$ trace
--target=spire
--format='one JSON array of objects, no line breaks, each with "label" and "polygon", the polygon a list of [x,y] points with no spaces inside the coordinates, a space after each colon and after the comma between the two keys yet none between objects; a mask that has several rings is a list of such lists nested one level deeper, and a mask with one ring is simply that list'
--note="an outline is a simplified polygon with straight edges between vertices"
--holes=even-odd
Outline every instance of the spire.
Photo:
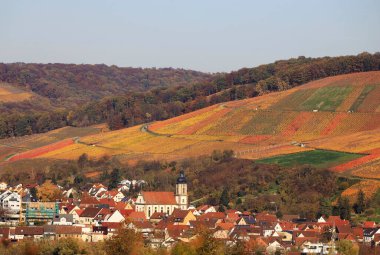
[{"label": "spire", "polygon": [[177,179],[176,185],[177,184],[187,184],[187,181],[183,170],[181,170],[178,178]]}]

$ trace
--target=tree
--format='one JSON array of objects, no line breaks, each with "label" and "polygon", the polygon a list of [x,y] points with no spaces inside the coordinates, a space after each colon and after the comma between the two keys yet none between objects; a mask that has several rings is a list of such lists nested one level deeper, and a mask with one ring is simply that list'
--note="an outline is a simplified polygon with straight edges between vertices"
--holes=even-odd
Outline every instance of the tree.
[{"label": "tree", "polygon": [[225,187],[222,192],[222,193],[220,197],[219,204],[224,206],[227,207],[229,206],[229,202],[230,202],[229,198],[228,189],[229,188]]},{"label": "tree", "polygon": [[354,209],[357,214],[360,214],[364,212],[365,208],[365,195],[362,189],[360,189],[357,195],[357,199],[355,205],[354,204]]},{"label": "tree", "polygon": [[52,180],[46,180],[42,185],[37,188],[37,193],[39,200],[44,201],[54,201],[60,198],[61,196],[61,190],[55,185],[50,181]]},{"label": "tree", "polygon": [[89,161],[88,156],[86,153],[83,153],[78,159],[77,163],[80,168],[84,168],[84,167],[88,162]]},{"label": "tree", "polygon": [[178,242],[173,248],[171,251],[171,255],[195,255],[197,254],[195,249],[194,246],[187,243],[182,242]]},{"label": "tree", "polygon": [[105,249],[107,255],[128,255],[143,254],[143,250],[142,247],[144,246],[142,237],[139,233],[135,233],[135,231],[130,229],[119,229],[118,233],[110,238],[104,241],[104,245]]},{"label": "tree", "polygon": [[319,213],[318,211],[319,216],[325,216],[327,217],[331,215],[332,208],[331,205],[330,201],[326,198],[321,198],[319,204]]},{"label": "tree", "polygon": [[220,242],[213,237],[210,231],[204,230],[206,231],[201,231],[197,241],[198,242],[196,246],[198,246],[196,250],[196,254],[201,255],[216,255],[223,254],[223,250],[224,248],[221,242]]},{"label": "tree", "polygon": [[341,240],[337,242],[337,250],[340,254],[345,255],[358,255],[359,253],[359,248],[350,241],[348,240]]},{"label": "tree", "polygon": [[32,187],[30,190],[30,194],[32,197],[37,199],[38,198],[37,191],[36,187]]},{"label": "tree", "polygon": [[341,197],[341,195],[338,199],[338,209],[340,218],[343,219],[350,220],[351,218],[351,210],[350,203],[348,197]]},{"label": "tree", "polygon": [[120,170],[118,168],[114,168],[111,173],[110,176],[110,182],[108,188],[110,190],[117,188],[117,186],[119,183],[121,178],[120,174]]}]

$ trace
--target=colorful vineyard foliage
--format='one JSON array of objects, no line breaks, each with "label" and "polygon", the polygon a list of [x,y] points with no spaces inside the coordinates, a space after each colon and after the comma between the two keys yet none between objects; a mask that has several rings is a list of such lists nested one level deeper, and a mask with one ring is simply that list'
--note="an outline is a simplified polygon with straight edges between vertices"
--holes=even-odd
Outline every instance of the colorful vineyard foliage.
[{"label": "colorful vineyard foliage", "polygon": [[14,161],[24,159],[36,158],[37,157],[50,152],[61,149],[73,144],[74,143],[73,139],[68,139],[52,144],[48,145],[38,148],[21,153],[19,153],[15,155],[8,159],[10,161]]}]

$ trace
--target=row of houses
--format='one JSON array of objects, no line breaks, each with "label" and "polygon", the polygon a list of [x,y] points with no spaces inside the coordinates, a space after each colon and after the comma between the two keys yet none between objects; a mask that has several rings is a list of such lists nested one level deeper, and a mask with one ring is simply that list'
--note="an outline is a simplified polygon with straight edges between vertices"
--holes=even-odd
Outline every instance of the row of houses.
[{"label": "row of houses", "polygon": [[[263,248],[267,254],[273,254],[278,251],[283,253],[295,249],[304,254],[336,254],[334,250],[335,242],[339,240],[348,240],[356,244],[360,243],[378,245],[380,241],[380,226],[373,222],[366,222],[359,226],[351,226],[351,223],[336,216],[322,217],[315,221],[308,221],[296,215],[285,215],[280,219],[275,215],[263,212],[255,214],[236,210],[228,210],[224,212],[218,212],[218,207],[207,205],[196,207],[189,205],[187,192],[187,183],[185,175],[181,172],[177,180],[175,192],[150,192],[141,191],[136,198],[127,197],[119,190],[108,190],[103,184],[94,184],[78,199],[64,197],[60,201],[50,202],[26,201],[17,191],[9,189],[4,191],[0,196],[0,205],[12,209],[12,202],[15,213],[17,209],[16,204],[20,205],[18,217],[26,217],[24,223],[30,226],[5,226],[0,229],[0,236],[15,242],[25,239],[33,239],[37,240],[42,238],[55,239],[70,237],[76,238],[89,242],[96,242],[104,240],[116,234],[120,228],[130,228],[144,236],[145,244],[153,248],[162,247],[169,248],[179,242],[189,242],[197,238],[201,229],[207,229],[215,239],[222,241],[227,245],[232,245],[240,241],[253,243]],[[44,222],[44,226],[31,226],[37,222]],[[10,217],[4,219],[5,224],[10,223]],[[326,239],[326,233],[332,238]]]}]

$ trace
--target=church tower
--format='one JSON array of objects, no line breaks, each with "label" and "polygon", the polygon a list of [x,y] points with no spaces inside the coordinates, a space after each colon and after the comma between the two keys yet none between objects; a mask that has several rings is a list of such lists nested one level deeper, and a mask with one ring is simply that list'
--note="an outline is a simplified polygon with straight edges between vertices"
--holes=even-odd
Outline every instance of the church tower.
[{"label": "church tower", "polygon": [[176,201],[180,210],[186,210],[188,207],[188,202],[187,185],[187,181],[185,175],[183,171],[181,171],[176,183],[176,191],[175,195]]}]

